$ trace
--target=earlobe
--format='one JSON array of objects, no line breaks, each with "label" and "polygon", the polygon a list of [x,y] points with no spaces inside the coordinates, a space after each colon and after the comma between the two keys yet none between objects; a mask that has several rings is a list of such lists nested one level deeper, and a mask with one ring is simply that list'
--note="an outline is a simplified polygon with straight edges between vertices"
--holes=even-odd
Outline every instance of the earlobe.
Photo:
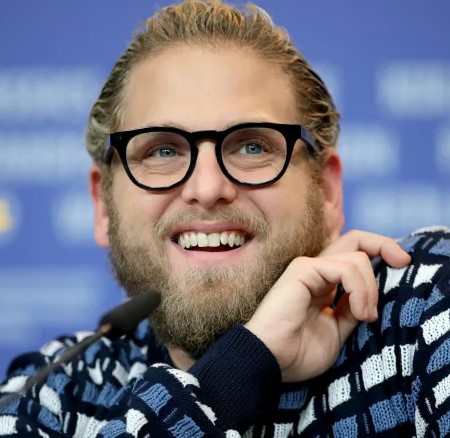
[{"label": "earlobe", "polygon": [[89,187],[94,209],[94,234],[95,240],[99,246],[105,248],[109,247],[108,231],[109,221],[108,211],[104,196],[103,189],[102,174],[101,170],[97,164],[92,164],[89,174]]},{"label": "earlobe", "polygon": [[341,233],[344,227],[343,199],[342,180],[342,164],[336,150],[330,148],[327,152],[324,163],[323,176],[324,206],[325,219],[331,240],[337,239]]}]

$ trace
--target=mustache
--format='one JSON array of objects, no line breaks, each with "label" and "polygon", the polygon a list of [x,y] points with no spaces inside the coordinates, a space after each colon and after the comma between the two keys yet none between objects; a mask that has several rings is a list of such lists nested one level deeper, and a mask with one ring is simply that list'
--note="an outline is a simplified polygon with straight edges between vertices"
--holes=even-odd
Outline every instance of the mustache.
[{"label": "mustache", "polygon": [[262,214],[252,213],[228,206],[217,206],[214,210],[206,212],[202,211],[195,207],[190,207],[179,211],[163,214],[154,225],[155,235],[161,239],[168,237],[175,226],[184,225],[194,221],[201,221],[230,222],[245,227],[252,236],[256,236],[262,239],[268,238],[270,231],[270,224],[266,217]]}]

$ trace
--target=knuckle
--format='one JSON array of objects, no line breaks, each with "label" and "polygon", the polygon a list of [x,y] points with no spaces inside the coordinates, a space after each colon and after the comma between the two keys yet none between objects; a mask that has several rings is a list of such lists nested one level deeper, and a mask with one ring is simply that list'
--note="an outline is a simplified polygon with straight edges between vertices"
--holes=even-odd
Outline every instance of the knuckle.
[{"label": "knuckle", "polygon": [[370,264],[370,260],[368,255],[362,251],[356,251],[349,253],[347,257],[343,261],[343,266],[346,271],[351,272],[360,271],[361,267],[365,265]]},{"label": "knuckle", "polygon": [[346,234],[349,238],[357,240],[363,233],[364,232],[358,229],[350,229]]},{"label": "knuckle", "polygon": [[367,288],[361,287],[357,292],[359,296],[368,298],[371,294],[369,289]]},{"label": "knuckle", "polygon": [[388,237],[386,237],[386,241],[390,244],[392,245],[399,246],[398,242],[394,238]]},{"label": "knuckle", "polygon": [[365,263],[370,262],[370,258],[369,258],[368,254],[363,251],[356,251],[355,254],[355,258],[360,262]]},{"label": "knuckle", "polygon": [[358,272],[358,267],[359,263],[353,259],[349,259],[343,262],[343,270],[348,274],[354,274],[357,270]]}]

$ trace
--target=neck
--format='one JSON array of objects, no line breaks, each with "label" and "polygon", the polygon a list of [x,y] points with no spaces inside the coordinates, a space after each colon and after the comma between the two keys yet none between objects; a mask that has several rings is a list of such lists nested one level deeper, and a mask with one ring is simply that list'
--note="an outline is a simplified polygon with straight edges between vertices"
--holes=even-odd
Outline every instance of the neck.
[{"label": "neck", "polygon": [[167,349],[170,357],[175,366],[179,369],[186,372],[194,365],[195,361],[190,355],[183,350],[179,348],[167,346]]}]

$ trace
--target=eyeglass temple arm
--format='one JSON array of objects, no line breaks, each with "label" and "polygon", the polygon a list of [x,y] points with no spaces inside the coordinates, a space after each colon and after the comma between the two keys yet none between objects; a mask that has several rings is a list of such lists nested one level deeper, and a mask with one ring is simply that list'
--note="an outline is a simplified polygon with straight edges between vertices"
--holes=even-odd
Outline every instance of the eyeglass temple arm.
[{"label": "eyeglass temple arm", "polygon": [[103,163],[107,165],[110,164],[113,152],[113,147],[111,144],[111,137],[109,134],[105,140],[103,151],[104,149],[103,158]]},{"label": "eyeglass temple arm", "polygon": [[318,153],[321,151],[321,147],[317,145],[312,136],[307,129],[302,126],[301,127],[301,136],[302,138],[314,152]]}]

